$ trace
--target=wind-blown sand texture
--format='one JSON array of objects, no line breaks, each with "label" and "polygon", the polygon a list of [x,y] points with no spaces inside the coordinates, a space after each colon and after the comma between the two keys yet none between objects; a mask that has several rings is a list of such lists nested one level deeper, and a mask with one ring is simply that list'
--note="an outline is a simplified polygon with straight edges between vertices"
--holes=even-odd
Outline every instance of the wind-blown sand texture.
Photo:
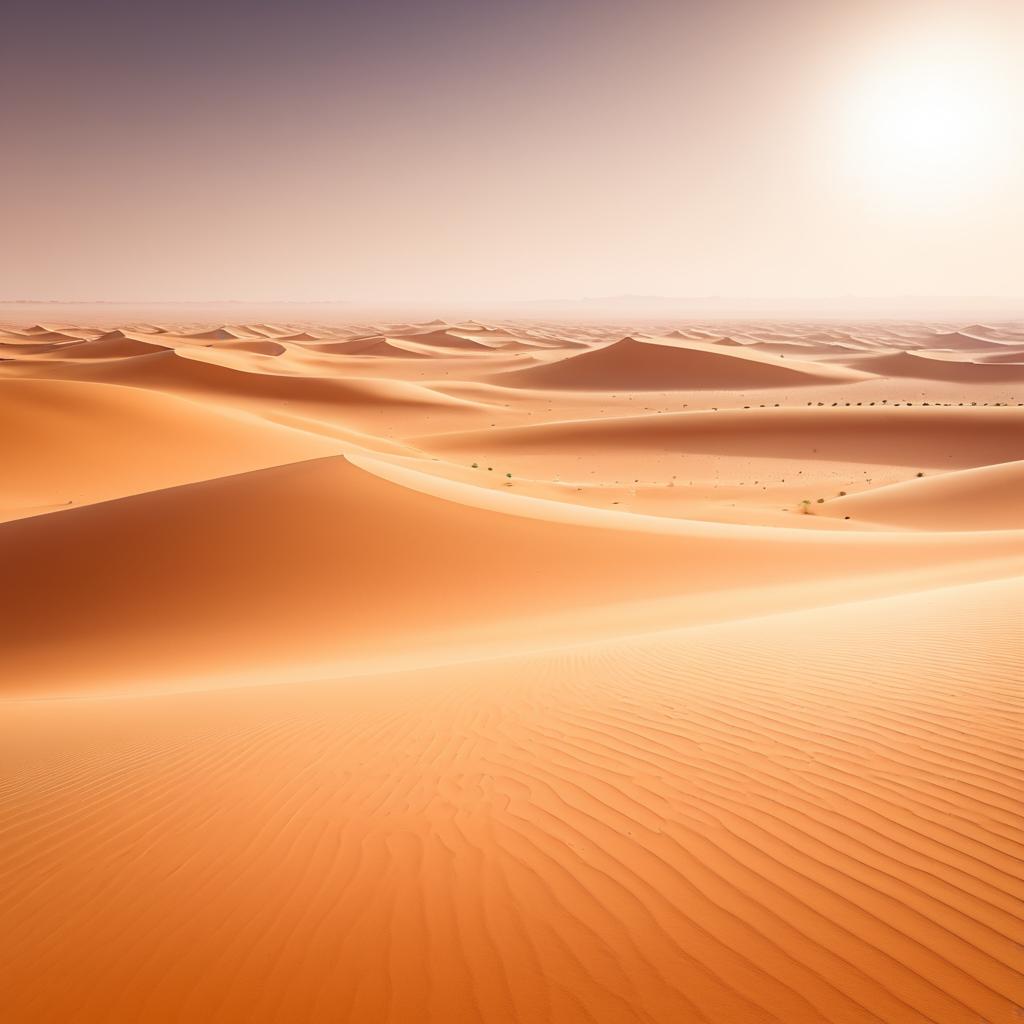
[{"label": "wind-blown sand texture", "polygon": [[594,324],[435,322],[427,324],[9,323],[0,328],[0,768],[0,1020],[3,1024],[273,1022],[772,1024],[1005,1024],[1024,1019],[1024,741],[1020,717],[1024,666],[1024,341],[1021,325],[757,323]]}]

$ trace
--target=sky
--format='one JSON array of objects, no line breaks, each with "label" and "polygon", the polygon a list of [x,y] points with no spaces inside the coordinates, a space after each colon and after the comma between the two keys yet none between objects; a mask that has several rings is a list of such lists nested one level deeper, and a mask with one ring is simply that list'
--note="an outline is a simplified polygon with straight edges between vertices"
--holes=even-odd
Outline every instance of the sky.
[{"label": "sky", "polygon": [[506,301],[624,295],[752,297],[993,296],[1024,298],[1024,4],[1017,0],[514,0],[219,0],[10,0],[0,41],[0,225],[0,298],[81,301]]}]

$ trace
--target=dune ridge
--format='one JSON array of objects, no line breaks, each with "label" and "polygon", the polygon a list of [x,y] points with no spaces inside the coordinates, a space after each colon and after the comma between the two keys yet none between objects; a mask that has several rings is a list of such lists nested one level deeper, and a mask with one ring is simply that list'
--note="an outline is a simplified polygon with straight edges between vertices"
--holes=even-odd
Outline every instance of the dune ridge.
[{"label": "dune ridge", "polygon": [[657,390],[763,388],[788,385],[809,386],[830,379],[856,379],[856,373],[839,368],[790,363],[783,364],[755,352],[723,352],[713,347],[699,348],[696,343],[666,345],[627,336],[609,345],[565,358],[545,366],[501,374],[493,382],[517,386],[599,390]]}]

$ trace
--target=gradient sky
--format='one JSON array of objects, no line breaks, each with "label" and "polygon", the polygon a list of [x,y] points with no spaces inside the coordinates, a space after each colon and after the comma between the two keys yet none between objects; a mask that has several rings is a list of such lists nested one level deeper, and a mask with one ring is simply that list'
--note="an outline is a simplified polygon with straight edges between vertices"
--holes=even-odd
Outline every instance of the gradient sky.
[{"label": "gradient sky", "polygon": [[1024,2],[881,0],[368,0],[361,2],[14,0],[7,5],[0,50],[2,298],[85,300],[500,300],[634,294],[689,296],[1024,295]]}]

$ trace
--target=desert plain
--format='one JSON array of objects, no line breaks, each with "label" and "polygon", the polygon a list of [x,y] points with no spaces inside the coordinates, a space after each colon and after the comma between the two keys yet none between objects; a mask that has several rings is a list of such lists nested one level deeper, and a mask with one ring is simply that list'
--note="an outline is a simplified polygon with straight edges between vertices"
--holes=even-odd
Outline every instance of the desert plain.
[{"label": "desert plain", "polygon": [[274,1022],[609,1024],[1006,1024],[1024,1019],[1022,735],[1024,648],[1024,324],[878,321],[579,323],[496,319],[422,322],[18,322],[0,326],[0,1020],[4,1024]]}]

